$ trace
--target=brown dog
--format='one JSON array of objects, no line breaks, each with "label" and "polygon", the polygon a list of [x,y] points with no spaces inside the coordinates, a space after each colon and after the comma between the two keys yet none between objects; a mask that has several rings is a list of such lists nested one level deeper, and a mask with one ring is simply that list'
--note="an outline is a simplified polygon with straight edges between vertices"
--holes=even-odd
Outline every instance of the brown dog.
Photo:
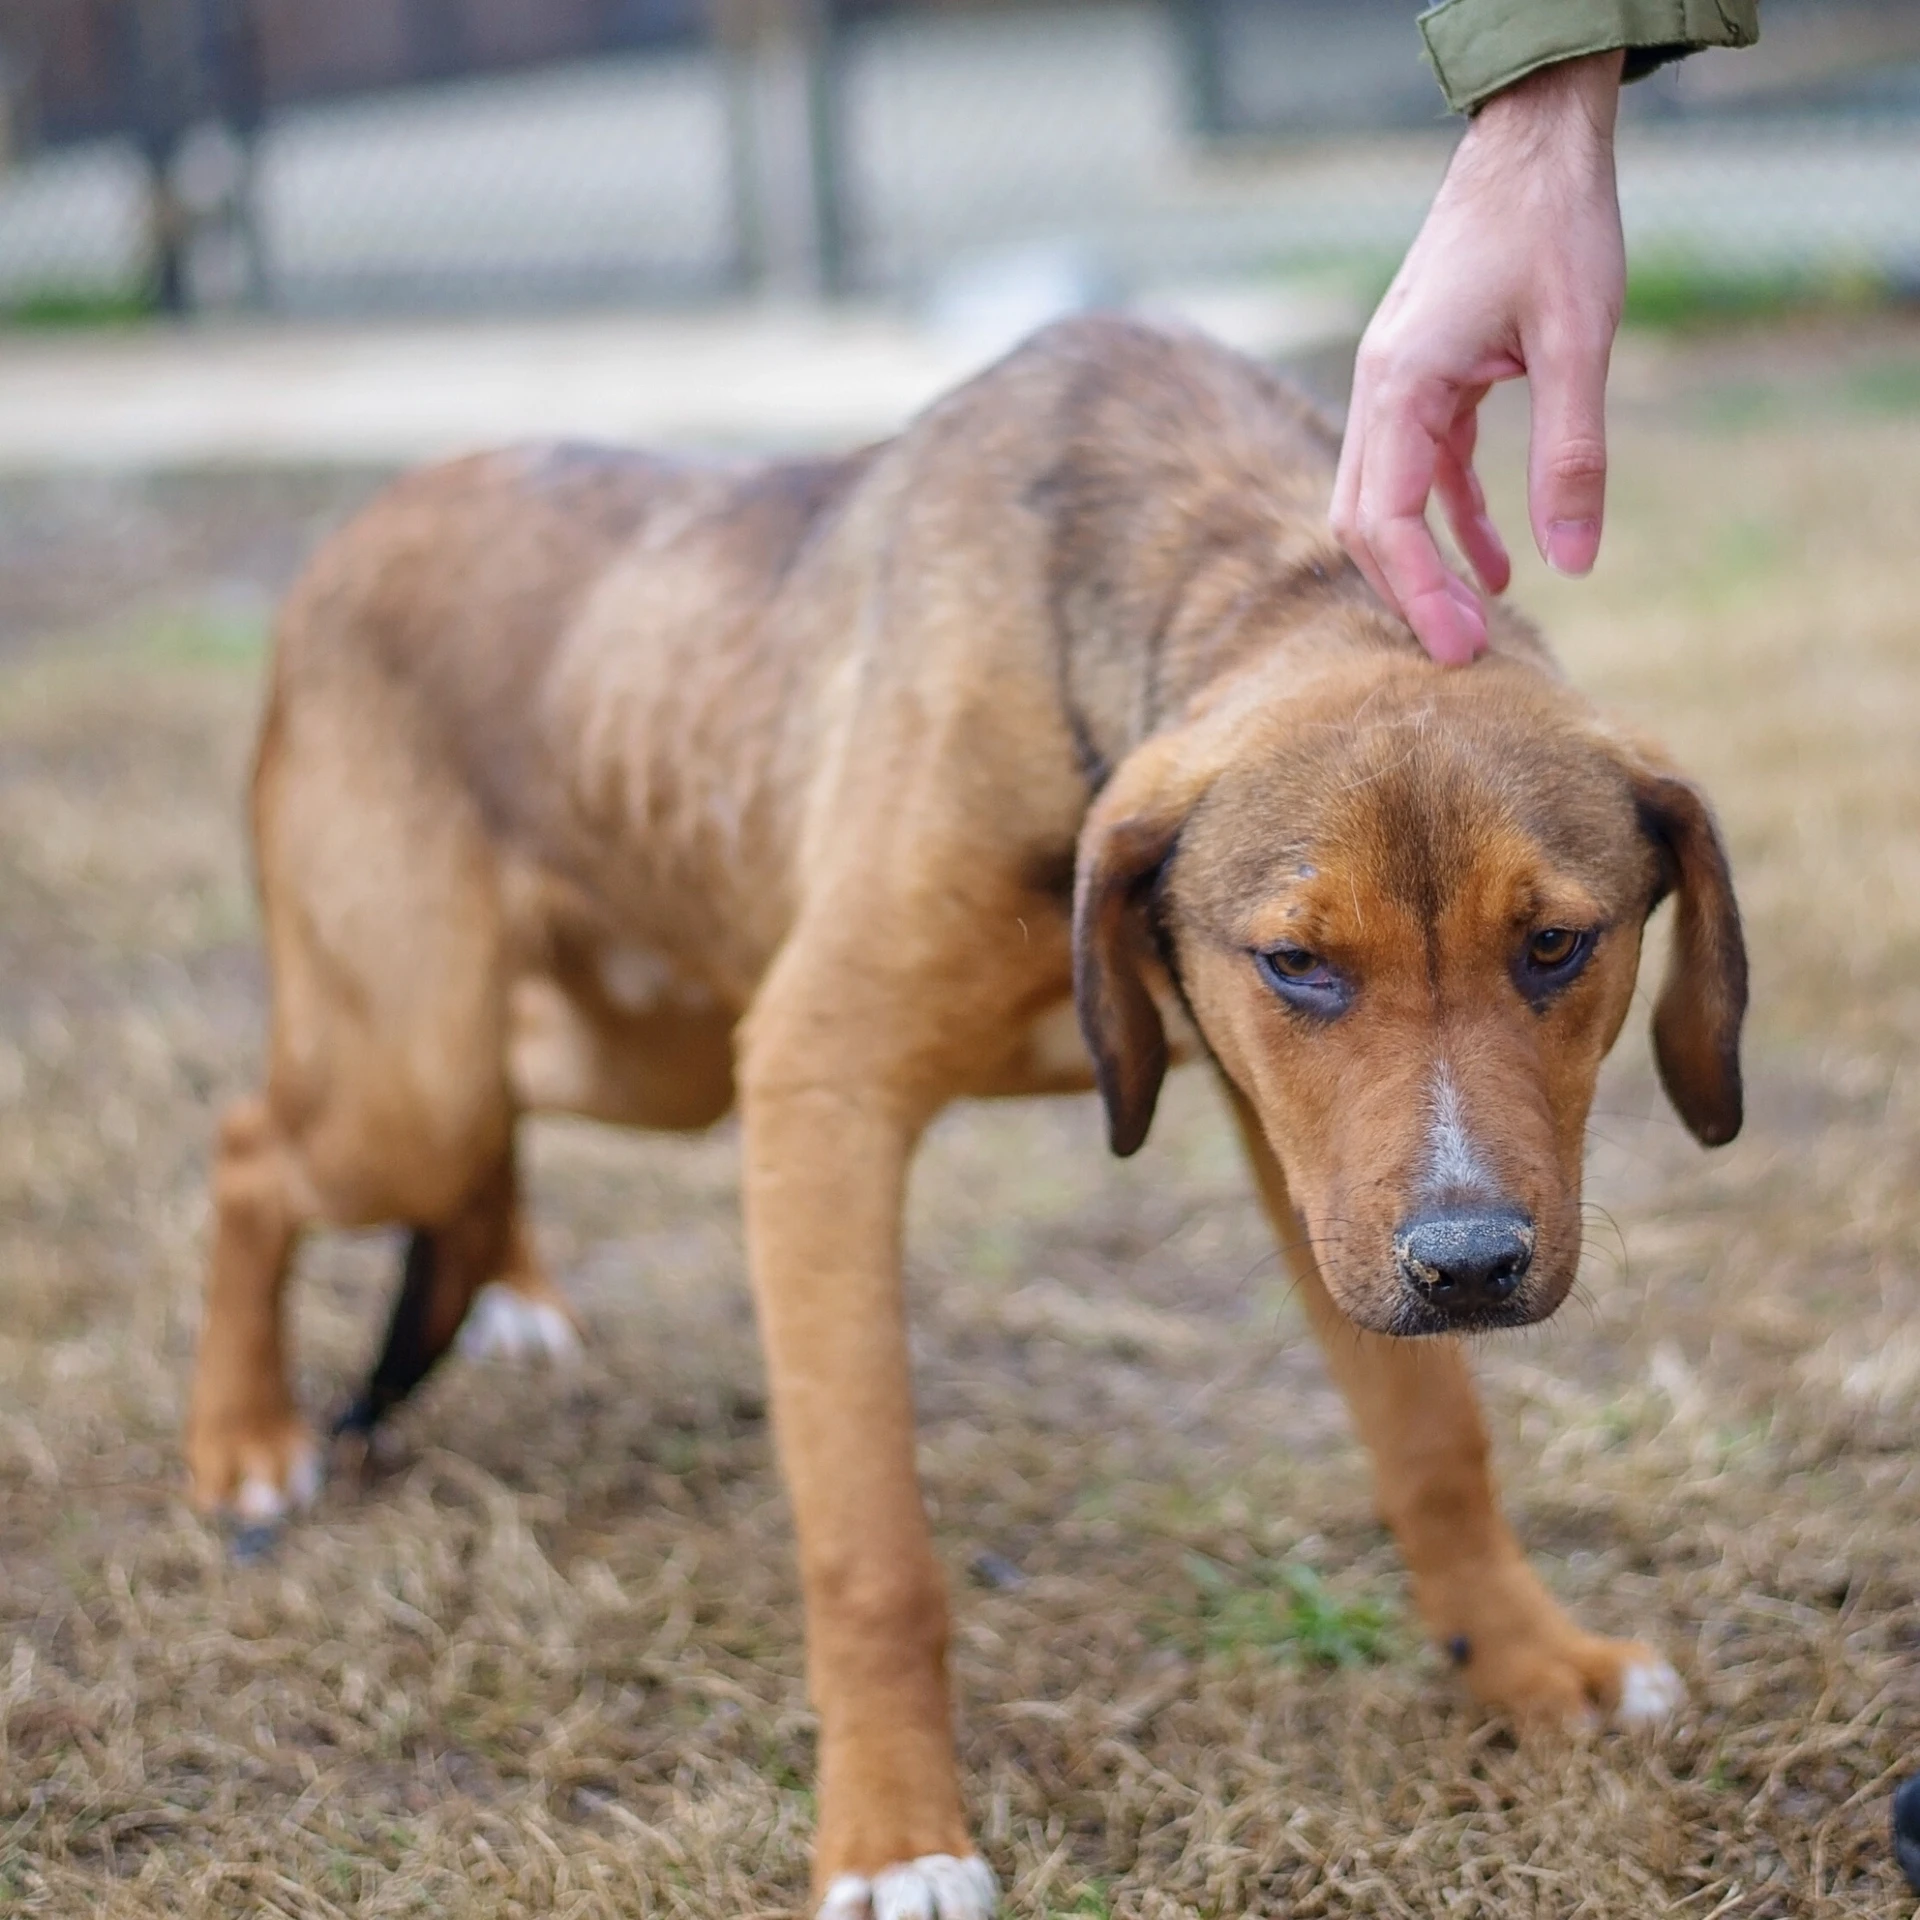
[{"label": "brown dog", "polygon": [[269,1517],[312,1486],[314,1452],[287,1390],[280,1296],[295,1237],[307,1223],[407,1222],[415,1229],[388,1345],[351,1419],[367,1427],[434,1363],[489,1280],[558,1323],[519,1216],[513,1138],[520,1113],[558,1109],[648,1127],[702,1127],[741,1102],[750,1265],[798,1529],[823,1777],[815,1885],[830,1915],[984,1914],[993,1880],[970,1847],[950,1736],[944,1595],[917,1489],[900,1279],[901,1191],[918,1135],[949,1099],[1099,1086],[1118,1153],[1141,1144],[1170,1058],[1200,1050],[1218,1066],[1282,1242],[1311,1245],[1298,1282],[1376,1465],[1379,1506],[1404,1547],[1421,1616],[1482,1698],[1521,1715],[1657,1714],[1678,1685],[1647,1649],[1581,1633],[1532,1575],[1498,1508],[1467,1367],[1452,1334],[1542,1320],[1575,1275],[1583,1129],[1598,1067],[1626,1015],[1648,912],[1678,894],[1673,955],[1654,1025],[1661,1076],[1691,1130],[1716,1143],[1737,1130],[1745,960],[1723,849],[1697,792],[1595,719],[1516,620],[1496,618],[1492,656],[1465,672],[1435,669],[1334,548],[1325,523],[1334,438],[1267,372],[1205,341],[1094,319],[1054,327],[879,447],[839,459],[729,472],[575,448],[476,457],[401,481],[319,556],[286,605],[254,781],[254,817],[274,990],[267,1090],[226,1119],[215,1174],[217,1230],[186,1450],[200,1501]]}]

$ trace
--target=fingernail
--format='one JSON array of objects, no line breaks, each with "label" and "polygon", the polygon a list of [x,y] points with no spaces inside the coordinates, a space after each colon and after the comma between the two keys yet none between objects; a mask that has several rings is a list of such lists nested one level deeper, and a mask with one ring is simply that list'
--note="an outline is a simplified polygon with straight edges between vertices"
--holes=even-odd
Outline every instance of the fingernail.
[{"label": "fingernail", "polygon": [[1469,663],[1484,650],[1486,643],[1486,616],[1482,601],[1464,583],[1450,579],[1446,587],[1447,598],[1456,616],[1443,649],[1434,652],[1445,664],[1460,665]]},{"label": "fingernail", "polygon": [[1564,575],[1582,576],[1590,572],[1597,556],[1600,530],[1597,520],[1556,521],[1548,527],[1544,556],[1551,568]]}]

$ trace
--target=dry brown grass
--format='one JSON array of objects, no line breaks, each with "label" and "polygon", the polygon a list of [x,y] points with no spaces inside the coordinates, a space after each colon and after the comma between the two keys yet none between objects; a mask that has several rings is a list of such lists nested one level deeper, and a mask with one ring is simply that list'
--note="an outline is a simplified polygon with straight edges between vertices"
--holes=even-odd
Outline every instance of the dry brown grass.
[{"label": "dry brown grass", "polygon": [[[1604,1085],[1593,1148],[1594,1249],[1582,1295],[1544,1332],[1486,1346],[1483,1367],[1514,1510],[1550,1581],[1592,1624],[1656,1638],[1685,1670],[1693,1704],[1664,1738],[1524,1743],[1472,1710],[1399,1621],[1379,1663],[1325,1668],[1302,1658],[1287,1570],[1318,1570],[1317,1645],[1357,1652],[1372,1608],[1402,1609],[1402,1580],[1205,1082],[1179,1085],[1141,1159],[1114,1165],[1083,1102],[957,1112],[940,1125],[917,1182],[912,1246],[926,1482],[959,1592],[956,1662],[967,1785],[986,1847],[1023,1915],[1904,1916],[1883,1836],[1889,1778],[1920,1752],[1920,594],[1920,339],[1884,335],[1632,357],[1622,369],[1615,521],[1595,584],[1523,583],[1585,684],[1665,736],[1720,800],[1737,853],[1756,961],[1749,1131],[1724,1155],[1700,1155],[1658,1104],[1637,1030]],[[404,1418],[397,1456],[371,1491],[338,1492],[264,1564],[240,1566],[180,1502],[173,1448],[193,1335],[210,1115],[254,1071],[261,1001],[236,807],[256,670],[175,576],[164,605],[0,662],[0,1911],[73,1915],[785,1915],[803,1900],[810,1749],[784,1511],[771,1470],[735,1220],[734,1137],[648,1142],[555,1124],[537,1134],[535,1190],[546,1247],[593,1329],[591,1357],[570,1377],[451,1365]],[[298,1289],[300,1391],[322,1410],[365,1363],[395,1257],[382,1239],[316,1243]],[[968,1570],[987,1552],[1020,1569],[993,1585]],[[289,496],[282,531],[326,499]],[[16,608],[82,604],[22,588]]]}]

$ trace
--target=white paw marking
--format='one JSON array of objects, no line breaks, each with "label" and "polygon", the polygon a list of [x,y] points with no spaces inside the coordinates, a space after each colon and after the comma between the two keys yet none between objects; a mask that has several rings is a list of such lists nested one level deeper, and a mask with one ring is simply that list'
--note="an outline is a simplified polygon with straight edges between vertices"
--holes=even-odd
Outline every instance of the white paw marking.
[{"label": "white paw marking", "polygon": [[462,1325],[457,1339],[460,1353],[470,1359],[502,1358],[516,1361],[532,1357],[564,1362],[578,1356],[581,1344],[578,1333],[564,1312],[550,1303],[530,1300],[511,1287],[494,1281],[481,1289]]},{"label": "white paw marking", "polygon": [[992,1871],[981,1857],[934,1854],[884,1869],[871,1878],[853,1874],[838,1875],[829,1885],[815,1920],[990,1920],[998,1908],[998,1889]]},{"label": "white paw marking", "polygon": [[292,1508],[311,1508],[319,1494],[322,1472],[318,1455],[310,1443],[302,1442],[289,1453],[284,1488],[258,1475],[248,1475],[241,1483],[234,1500],[234,1512],[241,1521],[254,1525],[274,1524]]},{"label": "white paw marking", "polygon": [[645,949],[615,946],[602,951],[598,965],[604,992],[617,1009],[630,1013],[648,1012],[667,996],[675,981],[672,966],[663,956]]},{"label": "white paw marking", "polygon": [[864,1920],[870,1911],[871,1884],[865,1877],[853,1874],[839,1874],[830,1882],[816,1916],[816,1920]]},{"label": "white paw marking", "polygon": [[250,1475],[241,1483],[234,1504],[239,1519],[252,1524],[265,1524],[279,1519],[286,1509],[287,1502],[280,1489],[264,1479]]},{"label": "white paw marking", "polygon": [[664,956],[645,949],[614,946],[601,952],[599,968],[603,990],[616,1009],[631,1014],[644,1014],[669,1001],[686,1010],[700,1011],[713,1004],[711,992],[700,982],[683,979]]},{"label": "white paw marking", "polygon": [[1653,1725],[1670,1718],[1685,1698],[1684,1686],[1674,1669],[1665,1661],[1631,1663],[1623,1672],[1620,1699],[1615,1715],[1616,1722],[1624,1727]]}]

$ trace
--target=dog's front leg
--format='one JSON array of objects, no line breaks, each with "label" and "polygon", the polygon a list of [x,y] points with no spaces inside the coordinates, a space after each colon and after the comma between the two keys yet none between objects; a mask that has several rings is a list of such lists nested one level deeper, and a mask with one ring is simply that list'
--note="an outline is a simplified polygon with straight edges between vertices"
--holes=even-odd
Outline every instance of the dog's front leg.
[{"label": "dog's front leg", "polygon": [[811,1696],[820,1716],[820,1814],[813,1881],[823,1916],[981,1920],[994,1909],[993,1876],[970,1847],[959,1791],[945,1663],[948,1609],[915,1474],[913,1413],[900,1267],[902,1201],[908,1161],[927,1109],[904,1064],[886,1059],[874,1010],[852,1019],[838,1006],[778,989],[754,1011],[742,1059],[746,1218],[753,1285],[769,1370],[776,1435],[798,1531]]},{"label": "dog's front leg", "polygon": [[1532,1570],[1499,1504],[1485,1428],[1461,1344],[1452,1338],[1393,1339],[1356,1328],[1331,1299],[1257,1116],[1235,1089],[1228,1088],[1256,1179],[1323,1351],[1373,1461],[1378,1509],[1403,1550],[1422,1620],[1480,1698],[1523,1719],[1586,1723],[1608,1714],[1625,1723],[1663,1718],[1681,1698],[1678,1676],[1645,1644],[1590,1635],[1569,1618]]}]

